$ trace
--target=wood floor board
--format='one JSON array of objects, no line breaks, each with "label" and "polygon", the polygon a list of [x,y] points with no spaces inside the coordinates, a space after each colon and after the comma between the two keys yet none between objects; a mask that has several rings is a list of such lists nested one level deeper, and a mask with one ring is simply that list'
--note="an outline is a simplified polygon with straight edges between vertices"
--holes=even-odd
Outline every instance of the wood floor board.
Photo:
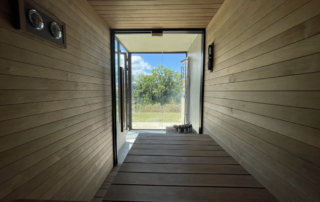
[{"label": "wood floor board", "polygon": [[140,163],[159,164],[239,164],[231,157],[186,157],[166,156],[133,156],[129,155],[131,156],[127,156],[124,162],[125,163]]},{"label": "wood floor board", "polygon": [[111,183],[107,182],[104,181],[101,186],[100,189],[108,189],[111,185]]},{"label": "wood floor board", "polygon": [[198,151],[180,150],[165,150],[139,149],[130,149],[128,155],[133,155],[144,156],[148,155],[149,156],[183,156],[187,157],[196,156],[202,157],[206,156],[230,156],[227,152],[223,151]]},{"label": "wood floor board", "polygon": [[206,174],[249,174],[242,166],[238,165],[200,165],[182,164],[184,165],[178,164],[148,164],[128,163],[123,163],[119,171],[120,172],[146,173],[185,173],[194,174],[196,173],[201,174],[199,173]]},{"label": "wood floor board", "polygon": [[155,186],[141,186],[119,185],[112,185],[104,198],[104,201],[169,201],[220,201],[229,201],[245,202],[252,201],[266,202],[277,201],[266,189],[234,188],[223,188],[189,187],[177,187]]},{"label": "wood floor board", "polygon": [[173,127],[166,127],[166,136],[174,136],[189,137],[189,136],[194,137],[211,137],[206,134],[199,134],[193,130],[190,132],[186,133],[182,132],[183,133],[178,133],[176,129],[172,126]]},{"label": "wood floor board", "polygon": [[213,139],[209,137],[204,137],[206,138],[202,137],[183,137],[161,136],[163,137],[159,136],[140,136],[136,139],[139,140],[165,140],[182,141],[214,141]]},{"label": "wood floor board", "polygon": [[213,175],[207,174],[209,175],[197,174],[176,174],[142,173],[119,173],[115,178],[112,183],[120,185],[120,184],[125,185],[148,185],[171,186],[191,186],[198,187],[196,186],[205,187],[247,187],[264,188],[259,182],[250,175]]},{"label": "wood floor board", "polygon": [[139,133],[139,137],[191,137],[206,138],[210,137],[209,135],[205,134],[197,135],[199,134],[193,133],[177,133],[175,129],[170,129],[172,130],[168,129],[173,127],[167,127],[167,130],[165,134],[163,133]]},{"label": "wood floor board", "polygon": [[[142,140],[139,133],[137,138],[113,180],[103,200],[106,201],[220,201],[277,201],[253,176],[233,159],[225,150],[211,150],[219,146],[197,145],[206,141],[188,140],[189,141],[181,140],[167,140],[174,137],[157,136],[164,140]],[[178,145],[171,145],[176,142],[196,142],[196,145],[191,145],[186,144]],[[156,143],[162,142],[162,144],[149,144],[145,141]],[[185,139],[190,137],[179,136],[180,139]],[[144,144],[138,143],[142,141],[146,142]],[[208,150],[201,150],[205,148]]]},{"label": "wood floor board", "polygon": [[136,140],[135,143],[146,144],[160,144],[177,145],[203,145],[212,146],[219,145],[215,142],[213,141],[207,142],[209,141],[179,141],[161,140]]},{"label": "wood floor board", "polygon": [[215,151],[224,150],[222,147],[218,146],[204,146],[186,145],[157,145],[139,144],[136,143],[132,145],[131,149],[151,149],[168,150],[188,150],[205,151]]}]

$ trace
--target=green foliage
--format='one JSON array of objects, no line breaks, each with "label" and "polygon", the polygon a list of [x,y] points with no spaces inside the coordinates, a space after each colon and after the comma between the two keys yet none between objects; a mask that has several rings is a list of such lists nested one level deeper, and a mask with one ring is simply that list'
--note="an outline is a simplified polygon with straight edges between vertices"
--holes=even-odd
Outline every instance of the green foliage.
[{"label": "green foliage", "polygon": [[135,121],[136,122],[171,122],[180,123],[181,118],[181,114],[179,113],[162,113],[160,114],[156,112],[144,112],[140,113],[133,113],[132,117],[133,125]]},{"label": "green foliage", "polygon": [[[135,97],[139,104],[147,105],[159,103],[162,106],[171,102],[178,103],[180,102],[180,75],[175,71],[168,69],[170,68],[165,68],[160,64],[158,67],[151,70],[152,74],[148,75],[140,74],[137,79],[135,79],[136,85],[132,86]],[[143,102],[139,100],[142,100],[139,98],[143,98]]]},{"label": "green foliage", "polygon": [[181,104],[177,104],[173,103],[169,104],[165,104],[161,106],[160,103],[155,103],[157,104],[140,105],[142,104],[135,104],[134,109],[135,112],[156,112],[161,113],[166,112],[170,113],[177,112],[177,113],[181,112]]}]

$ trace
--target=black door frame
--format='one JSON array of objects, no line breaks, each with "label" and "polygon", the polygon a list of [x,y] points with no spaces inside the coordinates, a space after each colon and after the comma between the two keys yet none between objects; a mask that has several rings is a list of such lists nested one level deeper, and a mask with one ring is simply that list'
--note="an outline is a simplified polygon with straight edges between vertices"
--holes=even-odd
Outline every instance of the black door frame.
[{"label": "black door frame", "polygon": [[[200,115],[199,113],[200,123],[199,134],[202,134],[203,130],[203,110],[204,88],[204,82],[205,62],[206,46],[205,48],[206,32],[206,28],[193,29],[189,29],[184,29],[110,29],[110,34],[111,64],[112,98],[112,123],[113,129],[112,127],[113,139],[113,158],[114,166],[118,164],[117,148],[117,144],[116,111],[116,96],[115,73],[115,44],[116,34],[126,33],[127,34],[148,33],[152,33],[152,31],[164,31],[169,32],[171,31],[177,33],[192,33],[199,32],[199,34],[202,34],[202,46],[203,68],[200,74],[201,78],[200,101],[201,105],[200,106]],[[129,63],[131,63],[131,54],[125,46],[121,44],[128,52],[129,59]],[[132,64],[129,64],[130,69]],[[118,47],[120,47],[120,45],[118,42]],[[121,43],[119,39],[118,41]],[[117,50],[120,51],[120,49]]]},{"label": "black door frame", "polygon": [[[185,54],[187,58],[187,52],[130,52],[129,56],[132,57],[133,54]],[[160,130],[158,129],[146,129],[132,128],[132,103],[130,103],[130,116],[131,114],[130,119],[130,130]],[[130,76],[132,75],[131,70],[132,70],[131,63],[131,59],[130,57],[130,62],[129,66],[130,70],[129,69],[130,75]],[[132,90],[131,88],[131,84],[130,86],[130,96],[131,94]],[[131,81],[131,76],[130,78],[130,83]]]},{"label": "black door frame", "polygon": [[[111,83],[112,91],[111,93],[112,97],[112,124],[113,144],[113,161],[114,165],[118,165],[117,148],[117,123],[116,116],[117,110],[115,106],[116,106],[116,85],[115,80],[116,82],[115,73],[115,48],[117,48],[118,55],[117,60],[118,67],[119,69],[120,68],[120,53],[121,51],[120,46],[121,46],[126,50],[128,55],[130,54],[127,48],[122,44],[120,40],[115,37],[115,34],[111,34],[110,37],[111,61],[111,79],[112,85]],[[115,40],[117,40],[117,47],[115,47]],[[119,95],[120,103],[122,98],[121,96],[120,96]],[[117,71],[120,72],[119,70]]]}]

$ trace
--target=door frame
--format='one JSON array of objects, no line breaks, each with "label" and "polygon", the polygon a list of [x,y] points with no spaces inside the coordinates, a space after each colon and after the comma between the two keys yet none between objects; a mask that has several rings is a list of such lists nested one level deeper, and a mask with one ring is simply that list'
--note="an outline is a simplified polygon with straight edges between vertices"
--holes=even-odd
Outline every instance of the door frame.
[{"label": "door frame", "polygon": [[[121,55],[125,56],[124,57],[124,61],[125,63],[123,67],[120,65],[119,64],[119,68],[123,68],[123,76],[121,75],[121,84],[122,86],[125,82],[125,86],[120,89],[124,90],[123,89],[124,87],[126,93],[122,94],[121,93],[121,97],[120,101],[122,105],[124,103],[122,103],[123,101],[122,100],[125,99],[125,104],[124,109],[125,107],[125,113],[121,112],[121,116],[124,114],[125,114],[125,121],[126,127],[125,125],[125,130],[129,129],[128,126],[129,123],[130,125],[130,120],[128,120],[128,113],[130,113],[127,105],[128,99],[131,93],[129,89],[130,88],[131,90],[131,85],[128,84],[132,81],[127,79],[129,79],[129,52],[121,52],[120,50],[119,55],[120,55],[120,59],[119,62],[121,59]],[[123,117],[121,117],[121,119],[123,122]],[[125,81],[122,80],[123,78]],[[120,110],[122,108],[121,106]]]},{"label": "door frame", "polygon": [[[184,52],[180,51],[178,52],[130,52],[130,61],[129,61],[130,63],[128,67],[130,68],[129,71],[130,77],[132,73],[131,62],[131,58],[133,54],[185,54],[187,58],[187,52]],[[164,130],[162,129],[146,129],[132,128],[132,97],[129,99],[131,100],[130,105],[129,113],[130,121],[130,126],[129,130]],[[129,84],[130,88],[130,95],[131,97],[132,95],[131,80],[131,76],[130,79],[130,86]]]},{"label": "door frame", "polygon": [[[116,103],[116,87],[115,68],[115,40],[117,40],[117,50],[118,55],[117,60],[118,68],[118,72],[120,72],[120,53],[121,55],[120,45],[127,51],[127,55],[129,52],[127,48],[122,44],[120,40],[115,37],[115,34],[110,34],[110,46],[111,52],[110,50],[111,58],[111,84],[112,90],[111,88],[112,102],[112,127],[113,147],[113,162],[114,166],[118,164],[117,147],[117,120],[116,116],[117,112]],[[119,102],[121,103],[122,96],[120,96],[120,92],[118,92],[119,94]],[[118,111],[119,109],[120,111],[120,105],[119,107]],[[119,120],[121,120],[120,118],[119,116]]]},{"label": "door frame", "polygon": [[[117,148],[117,144],[116,111],[116,87],[115,80],[116,82],[115,75],[115,41],[117,38],[118,44],[118,51],[120,51],[120,44],[127,50],[128,56],[128,61],[129,75],[128,73],[129,78],[129,82],[131,83],[131,60],[132,52],[129,52],[127,48],[123,45],[119,39],[114,35],[123,33],[130,34],[144,33],[148,34],[153,32],[151,31],[164,31],[168,32],[169,31],[183,33],[193,33],[197,32],[203,36],[202,39],[202,65],[203,67],[200,73],[201,78],[200,93],[200,104],[199,121],[200,123],[199,134],[203,134],[203,111],[204,89],[204,81],[205,63],[206,45],[205,41],[206,41],[206,28],[198,28],[192,29],[184,28],[186,29],[181,28],[179,29],[110,29],[110,38],[111,70],[112,94],[111,92],[112,98],[112,124],[113,146],[113,158],[114,166],[118,164]],[[129,113],[131,114],[132,103],[130,101],[129,105]],[[131,130],[132,124],[132,115],[129,119],[130,121],[130,126],[129,130]],[[130,84],[129,94],[131,96],[131,86]],[[133,98],[130,96],[130,100]],[[118,59],[119,61],[119,56]]]}]

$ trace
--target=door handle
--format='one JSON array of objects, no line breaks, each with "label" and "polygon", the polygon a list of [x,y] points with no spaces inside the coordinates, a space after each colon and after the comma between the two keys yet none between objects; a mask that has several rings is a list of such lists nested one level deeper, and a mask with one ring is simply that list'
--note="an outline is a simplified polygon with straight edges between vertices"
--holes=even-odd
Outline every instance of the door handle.
[{"label": "door handle", "polygon": [[121,102],[120,106],[121,116],[121,132],[125,131],[124,130],[124,124],[125,126],[124,121],[124,72],[123,67],[120,67],[120,78],[121,94]]}]

